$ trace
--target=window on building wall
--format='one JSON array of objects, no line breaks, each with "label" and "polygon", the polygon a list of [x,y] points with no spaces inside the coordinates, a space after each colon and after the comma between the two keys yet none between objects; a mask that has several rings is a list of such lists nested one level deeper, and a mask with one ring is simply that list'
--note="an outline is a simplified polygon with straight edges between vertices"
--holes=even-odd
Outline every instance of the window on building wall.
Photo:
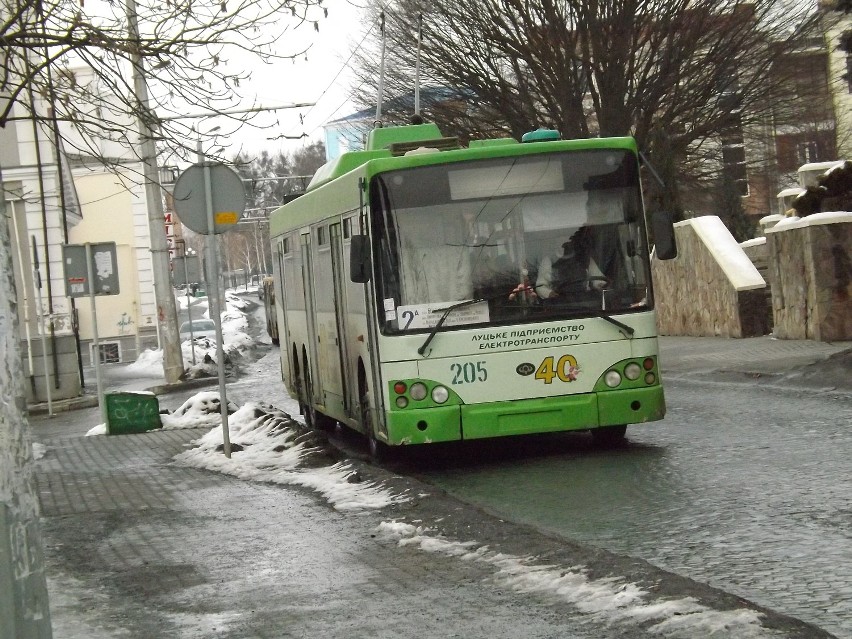
[{"label": "window on building wall", "polygon": [[100,355],[100,360],[101,364],[120,363],[120,348],[118,342],[110,342],[106,343],[99,343],[98,347]]},{"label": "window on building wall", "polygon": [[749,195],[748,174],[745,158],[745,148],[741,145],[733,146],[723,147],[722,151],[723,169],[724,175],[731,183],[735,185],[736,190],[741,196],[745,196]]},{"label": "window on building wall", "polygon": [[847,52],[846,57],[846,73],[844,76],[847,82],[847,89],[849,93],[852,93],[852,52]]},{"label": "window on building wall", "polygon": [[815,140],[810,140],[808,141],[801,142],[796,146],[798,165],[807,163],[820,161],[819,146]]},{"label": "window on building wall", "polygon": [[742,115],[739,110],[728,115],[726,125],[723,129],[721,135],[721,142],[723,146],[739,145],[743,145],[744,141],[742,121]]},{"label": "window on building wall", "polygon": [[847,89],[849,93],[852,93],[852,31],[846,31],[840,38],[839,49],[846,52],[846,73],[842,77],[847,81]]},{"label": "window on building wall", "polygon": [[735,186],[737,193],[743,197],[748,196],[749,192],[748,176],[746,164],[744,163],[740,163],[727,166],[724,167],[725,174]]}]

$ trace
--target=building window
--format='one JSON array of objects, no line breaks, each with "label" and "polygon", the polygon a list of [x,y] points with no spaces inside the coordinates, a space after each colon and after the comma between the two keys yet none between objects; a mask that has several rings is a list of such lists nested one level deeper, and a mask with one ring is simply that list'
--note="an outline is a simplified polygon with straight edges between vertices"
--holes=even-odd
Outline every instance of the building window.
[{"label": "building window", "polygon": [[820,161],[818,144],[814,139],[797,144],[797,157],[799,165],[814,162]]},{"label": "building window", "polygon": [[316,231],[317,243],[320,247],[321,246],[328,244],[328,231],[326,226],[319,226]]},{"label": "building window", "polygon": [[849,93],[852,93],[852,52],[846,54],[846,72],[844,76],[847,82],[847,89]]},{"label": "building window", "polygon": [[742,113],[738,110],[728,114],[726,123],[721,133],[721,142],[723,146],[739,145],[743,145],[744,141],[742,119]]},{"label": "building window", "polygon": [[[120,347],[118,342],[107,342],[105,343],[99,343],[98,348],[100,355],[100,363],[103,364],[119,363],[121,361],[120,356]],[[93,354],[94,350],[94,344],[89,352]],[[92,361],[94,363],[93,358]]]},{"label": "building window", "polygon": [[745,150],[743,145],[723,147],[722,151],[723,169],[724,176],[734,185],[737,193],[743,197],[748,196],[749,192],[747,168],[745,158]]}]

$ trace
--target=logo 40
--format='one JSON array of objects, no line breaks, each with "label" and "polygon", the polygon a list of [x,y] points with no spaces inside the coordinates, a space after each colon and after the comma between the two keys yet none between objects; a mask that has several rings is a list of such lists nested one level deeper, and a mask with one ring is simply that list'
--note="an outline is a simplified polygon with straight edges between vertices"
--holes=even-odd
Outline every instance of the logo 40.
[{"label": "logo 40", "polygon": [[571,355],[563,355],[557,360],[552,356],[547,356],[538,366],[535,373],[535,379],[543,381],[546,384],[551,384],[554,378],[558,378],[561,382],[569,382],[576,381],[580,372],[580,368],[575,357]]}]

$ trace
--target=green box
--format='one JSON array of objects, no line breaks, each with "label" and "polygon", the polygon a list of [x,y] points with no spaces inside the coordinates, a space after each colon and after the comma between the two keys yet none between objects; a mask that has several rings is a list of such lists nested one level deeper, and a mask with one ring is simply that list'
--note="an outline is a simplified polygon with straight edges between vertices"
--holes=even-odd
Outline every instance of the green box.
[{"label": "green box", "polygon": [[147,432],[162,427],[159,414],[159,403],[157,397],[149,392],[122,392],[118,391],[109,393],[105,395],[107,418],[107,433],[111,435]]}]

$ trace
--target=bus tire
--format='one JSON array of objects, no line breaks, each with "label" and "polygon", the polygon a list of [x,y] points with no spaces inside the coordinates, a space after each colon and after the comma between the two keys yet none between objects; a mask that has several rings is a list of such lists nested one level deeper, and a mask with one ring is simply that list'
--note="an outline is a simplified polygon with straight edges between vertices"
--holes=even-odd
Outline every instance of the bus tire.
[{"label": "bus tire", "polygon": [[311,414],[311,418],[315,428],[326,432],[330,432],[334,430],[338,421],[330,417],[323,413],[318,411],[311,405],[307,408]]},{"label": "bus tire", "polygon": [[305,401],[300,403],[300,409],[304,417],[306,426],[312,429],[326,431],[331,431],[336,426],[336,421],[323,413],[317,410],[313,403],[313,392],[310,371],[307,360],[304,361],[305,380]]},{"label": "bus tire", "polygon": [[591,430],[594,443],[599,446],[604,447],[611,447],[620,445],[625,442],[625,438],[627,425],[606,426]]},{"label": "bus tire", "polygon": [[372,460],[377,463],[381,463],[389,460],[392,455],[392,448],[377,438],[375,434],[370,407],[370,395],[366,383],[366,375],[359,369],[359,399],[361,424],[367,439],[369,455]]},{"label": "bus tire", "polygon": [[368,447],[370,458],[377,463],[382,463],[390,461],[394,458],[394,449],[377,438],[374,431],[371,427],[367,435],[368,441]]}]

